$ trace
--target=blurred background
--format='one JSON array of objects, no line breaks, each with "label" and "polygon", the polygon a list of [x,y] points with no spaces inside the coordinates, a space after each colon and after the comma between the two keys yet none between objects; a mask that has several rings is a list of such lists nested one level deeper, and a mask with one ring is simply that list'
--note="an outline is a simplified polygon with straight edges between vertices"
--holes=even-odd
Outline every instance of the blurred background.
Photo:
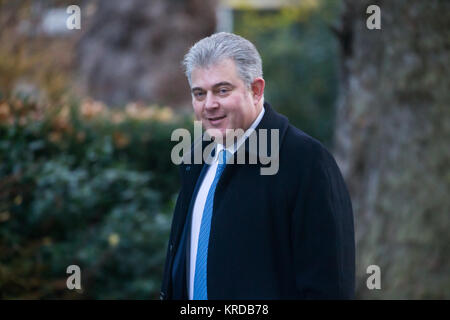
[{"label": "blurred background", "polygon": [[[357,0],[108,0],[74,1],[40,0],[30,1],[0,0],[0,299],[158,299],[172,213],[179,185],[177,167],[170,161],[171,133],[175,128],[193,128],[193,117],[188,85],[180,64],[185,53],[196,41],[217,31],[234,32],[251,40],[261,52],[266,83],[266,100],[296,126],[325,144],[335,156],[347,182],[354,208],[357,252],[357,299],[450,299],[450,115],[449,102],[450,0],[375,1]],[[366,8],[372,4],[381,7],[381,30],[368,30]],[[68,290],[66,268],[74,264],[81,267],[81,290]],[[369,290],[366,284],[369,265],[379,265],[381,272],[381,289]],[[80,29],[69,29],[67,6],[76,4],[80,9]]]}]

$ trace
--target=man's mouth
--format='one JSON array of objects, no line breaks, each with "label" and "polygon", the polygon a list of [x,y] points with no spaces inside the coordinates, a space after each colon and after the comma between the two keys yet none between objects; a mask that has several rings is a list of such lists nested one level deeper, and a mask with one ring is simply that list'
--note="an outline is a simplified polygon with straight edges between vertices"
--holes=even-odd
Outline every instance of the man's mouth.
[{"label": "man's mouth", "polygon": [[212,125],[216,125],[220,124],[220,122],[227,116],[223,115],[225,116],[213,117],[209,117],[207,118]]}]

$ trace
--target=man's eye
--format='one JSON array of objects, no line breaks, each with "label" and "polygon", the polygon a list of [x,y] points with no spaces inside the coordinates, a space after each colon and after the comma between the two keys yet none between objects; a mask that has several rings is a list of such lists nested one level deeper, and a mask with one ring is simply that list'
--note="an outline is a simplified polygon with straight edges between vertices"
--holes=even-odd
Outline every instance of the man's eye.
[{"label": "man's eye", "polygon": [[195,97],[199,98],[203,96],[205,94],[202,92],[195,92],[194,95]]},{"label": "man's eye", "polygon": [[219,89],[219,93],[221,94],[225,94],[229,92],[229,89],[224,88],[220,88],[222,89]]}]

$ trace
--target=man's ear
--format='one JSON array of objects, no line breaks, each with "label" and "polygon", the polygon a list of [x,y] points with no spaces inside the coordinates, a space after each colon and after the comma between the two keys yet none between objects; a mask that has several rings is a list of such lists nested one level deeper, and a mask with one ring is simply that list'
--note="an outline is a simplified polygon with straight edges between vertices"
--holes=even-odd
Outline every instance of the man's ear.
[{"label": "man's ear", "polygon": [[264,94],[265,82],[263,78],[258,77],[257,79],[256,77],[251,86],[252,97],[253,97],[255,105],[260,101]]}]

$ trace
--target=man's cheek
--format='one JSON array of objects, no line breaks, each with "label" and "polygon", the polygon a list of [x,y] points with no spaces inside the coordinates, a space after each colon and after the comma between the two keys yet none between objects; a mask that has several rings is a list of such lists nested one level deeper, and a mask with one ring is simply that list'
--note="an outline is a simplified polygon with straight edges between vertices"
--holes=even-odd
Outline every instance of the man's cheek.
[{"label": "man's cheek", "polygon": [[225,119],[223,127],[228,129],[232,128],[232,120],[230,115],[227,115]]}]

